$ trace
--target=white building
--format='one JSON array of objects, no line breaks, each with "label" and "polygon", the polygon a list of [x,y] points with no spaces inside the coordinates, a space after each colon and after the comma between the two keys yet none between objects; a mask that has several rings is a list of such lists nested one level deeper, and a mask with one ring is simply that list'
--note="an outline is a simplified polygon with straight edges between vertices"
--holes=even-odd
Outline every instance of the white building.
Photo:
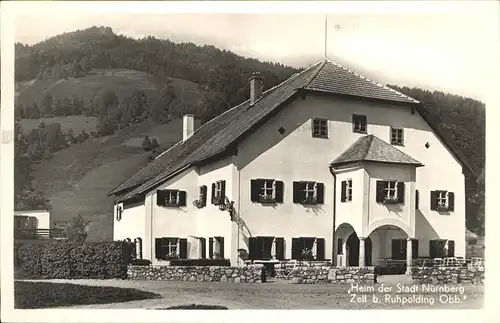
[{"label": "white building", "polygon": [[450,140],[437,130],[436,121],[428,118],[420,102],[368,79],[326,58],[273,88],[262,93],[264,79],[252,76],[250,99],[208,122],[195,131],[192,114],[184,117],[183,140],[162,154],[145,168],[126,180],[110,193],[116,197],[114,217],[114,240],[136,239],[143,257],[157,264],[166,264],[171,257],[192,258],[229,258],[233,266],[243,264],[242,259],[298,259],[307,248],[317,260],[331,259],[338,265],[376,265],[388,258],[404,260],[421,257],[465,256],[465,171],[471,171]]}]

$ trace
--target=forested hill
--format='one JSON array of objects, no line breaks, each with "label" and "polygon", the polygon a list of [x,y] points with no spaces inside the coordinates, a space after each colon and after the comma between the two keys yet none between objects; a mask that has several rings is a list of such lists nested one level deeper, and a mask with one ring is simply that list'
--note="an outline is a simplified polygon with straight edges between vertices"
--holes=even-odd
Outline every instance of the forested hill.
[{"label": "forested hill", "polygon": [[265,87],[271,87],[291,76],[297,70],[278,63],[264,62],[254,59],[241,57],[229,51],[217,49],[213,46],[198,46],[192,43],[175,43],[169,40],[159,39],[150,36],[140,39],[135,39],[115,34],[110,27],[92,27],[87,29],[62,34],[48,39],[32,46],[16,43],[16,81],[25,81],[54,75],[62,77],[69,76],[76,77],[84,75],[91,69],[131,69],[149,73],[164,81],[170,78],[184,79],[202,85],[207,90],[221,93],[229,106],[237,105],[248,98],[248,80],[252,73],[259,70],[266,81]]}]

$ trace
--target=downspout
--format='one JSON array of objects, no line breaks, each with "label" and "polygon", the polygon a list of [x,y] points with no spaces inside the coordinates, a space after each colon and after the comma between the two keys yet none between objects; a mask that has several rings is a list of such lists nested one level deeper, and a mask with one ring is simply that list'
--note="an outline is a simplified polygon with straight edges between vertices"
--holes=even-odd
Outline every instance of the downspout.
[{"label": "downspout", "polygon": [[153,194],[152,193],[150,201],[151,206],[150,229],[150,250],[151,260],[151,264],[153,264],[153,260],[156,260],[156,255],[157,254],[153,253],[153,246],[155,245],[154,230],[153,232],[154,227],[153,223],[154,223],[154,205],[153,197],[157,195]]},{"label": "downspout", "polygon": [[[238,211],[236,215],[234,216],[239,218],[240,214],[241,200],[241,171],[239,168],[238,171]],[[239,250],[240,248],[239,242],[240,240],[240,232],[239,221],[236,222],[237,228],[237,266],[239,266],[240,262]]]},{"label": "downspout", "polygon": [[335,170],[331,165],[330,167],[330,171],[333,176],[333,183],[334,181],[333,190],[333,221],[332,226],[333,224],[332,245],[332,265],[337,265],[336,252],[335,248],[336,242],[336,181],[337,179]]}]

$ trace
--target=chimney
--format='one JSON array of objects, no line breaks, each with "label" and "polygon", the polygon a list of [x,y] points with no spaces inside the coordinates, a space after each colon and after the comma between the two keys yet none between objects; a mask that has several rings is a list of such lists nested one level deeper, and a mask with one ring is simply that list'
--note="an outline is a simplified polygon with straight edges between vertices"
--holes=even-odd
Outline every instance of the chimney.
[{"label": "chimney", "polygon": [[185,141],[190,137],[191,137],[194,132],[194,115],[190,114],[187,114],[183,116],[183,141]]},{"label": "chimney", "polygon": [[252,105],[261,97],[263,90],[263,79],[258,72],[254,72],[249,80],[250,82],[250,104]]}]

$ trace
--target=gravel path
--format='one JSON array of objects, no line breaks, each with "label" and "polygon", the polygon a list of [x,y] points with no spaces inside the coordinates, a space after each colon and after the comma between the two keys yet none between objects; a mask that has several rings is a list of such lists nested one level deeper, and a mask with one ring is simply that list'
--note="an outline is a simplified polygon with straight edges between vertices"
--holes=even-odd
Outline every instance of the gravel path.
[{"label": "gravel path", "polygon": [[[139,289],[160,294],[163,298],[157,299],[108,304],[76,306],[70,308],[91,309],[127,309],[131,308],[140,309],[151,309],[166,308],[171,306],[191,304],[216,305],[226,306],[230,309],[400,309],[415,308],[428,309],[432,308],[449,309],[483,309],[484,295],[484,287],[477,285],[464,286],[465,291],[462,296],[455,293],[446,293],[453,298],[447,298],[444,293],[420,292],[396,293],[396,283],[383,285],[392,288],[392,292],[386,293],[368,291],[364,293],[366,297],[358,298],[351,296],[355,293],[360,296],[359,292],[348,293],[350,286],[334,285],[298,285],[285,282],[274,282],[263,284],[214,283],[155,281],[98,280],[43,280],[47,282],[70,283],[88,285],[108,286]],[[404,299],[410,299],[415,297],[427,300],[426,304],[402,304]],[[455,300],[454,296],[460,297],[458,303],[440,303],[440,295],[443,302],[449,299]],[[391,294],[391,301],[385,301],[385,294]],[[374,304],[373,295],[377,297],[380,302]],[[382,285],[378,284],[373,286],[377,289]],[[432,298],[435,304],[428,304]]]}]

